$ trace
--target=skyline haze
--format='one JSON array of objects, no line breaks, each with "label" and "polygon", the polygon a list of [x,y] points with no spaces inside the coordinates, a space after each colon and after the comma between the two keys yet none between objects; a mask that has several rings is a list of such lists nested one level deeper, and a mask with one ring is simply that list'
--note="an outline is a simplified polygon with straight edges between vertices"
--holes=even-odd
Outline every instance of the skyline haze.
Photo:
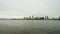
[{"label": "skyline haze", "polygon": [[0,18],[16,18],[26,16],[32,16],[30,15],[39,16],[60,16],[60,1],[59,3],[60,0],[0,0]]}]

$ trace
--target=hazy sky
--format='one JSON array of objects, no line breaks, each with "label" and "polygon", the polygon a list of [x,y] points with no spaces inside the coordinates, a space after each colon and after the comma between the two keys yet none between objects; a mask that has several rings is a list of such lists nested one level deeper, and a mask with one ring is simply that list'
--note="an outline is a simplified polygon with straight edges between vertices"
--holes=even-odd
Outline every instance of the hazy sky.
[{"label": "hazy sky", "polygon": [[39,16],[60,16],[60,0],[0,0],[0,18],[14,18],[12,17],[16,18],[14,17],[27,16],[32,16],[30,15]]}]

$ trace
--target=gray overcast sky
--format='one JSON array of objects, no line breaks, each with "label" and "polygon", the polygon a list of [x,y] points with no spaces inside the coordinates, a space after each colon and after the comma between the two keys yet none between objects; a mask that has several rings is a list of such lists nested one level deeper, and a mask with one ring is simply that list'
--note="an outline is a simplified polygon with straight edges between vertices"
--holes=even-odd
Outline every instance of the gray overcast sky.
[{"label": "gray overcast sky", "polygon": [[13,17],[14,18],[20,16],[18,17],[23,16],[29,16],[33,15],[38,16],[60,16],[60,0],[0,0],[0,18],[12,18]]}]

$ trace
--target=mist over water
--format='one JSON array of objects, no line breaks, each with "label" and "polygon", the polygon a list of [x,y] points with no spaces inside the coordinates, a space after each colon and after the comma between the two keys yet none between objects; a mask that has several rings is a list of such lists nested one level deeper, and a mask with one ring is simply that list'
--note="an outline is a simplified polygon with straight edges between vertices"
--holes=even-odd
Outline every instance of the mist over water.
[{"label": "mist over water", "polygon": [[58,20],[0,20],[0,34],[60,34],[60,21]]}]

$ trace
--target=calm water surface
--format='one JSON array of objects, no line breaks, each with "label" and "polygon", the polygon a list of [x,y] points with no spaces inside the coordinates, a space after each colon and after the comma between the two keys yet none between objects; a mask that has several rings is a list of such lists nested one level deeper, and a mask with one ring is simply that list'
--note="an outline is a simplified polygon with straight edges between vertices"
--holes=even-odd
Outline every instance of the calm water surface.
[{"label": "calm water surface", "polygon": [[60,34],[60,21],[58,20],[0,20],[0,34]]}]

